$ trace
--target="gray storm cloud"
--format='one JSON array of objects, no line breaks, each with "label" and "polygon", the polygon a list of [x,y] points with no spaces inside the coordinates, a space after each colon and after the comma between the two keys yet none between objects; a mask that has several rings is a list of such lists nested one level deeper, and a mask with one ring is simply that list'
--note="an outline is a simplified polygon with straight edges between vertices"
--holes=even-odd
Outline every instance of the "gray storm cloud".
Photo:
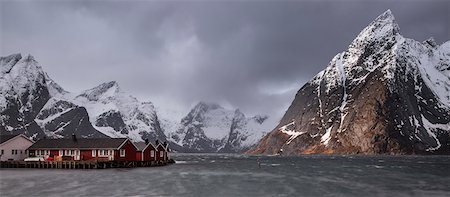
[{"label": "gray storm cloud", "polygon": [[97,1],[71,1],[65,2],[53,1],[21,2],[1,1],[0,28],[1,56],[19,52],[33,54],[53,79],[70,91],[80,91],[110,80],[117,80],[122,88],[143,100],[148,100],[163,108],[174,108],[185,111],[199,100],[216,101],[239,109],[250,114],[262,113],[281,115],[287,108],[298,89],[318,72],[324,69],[333,56],[346,48],[355,36],[378,15],[388,9],[392,10],[404,36],[418,40],[424,40],[431,36],[439,42],[450,40],[450,1],[373,1],[358,1],[238,2],[211,2]]}]

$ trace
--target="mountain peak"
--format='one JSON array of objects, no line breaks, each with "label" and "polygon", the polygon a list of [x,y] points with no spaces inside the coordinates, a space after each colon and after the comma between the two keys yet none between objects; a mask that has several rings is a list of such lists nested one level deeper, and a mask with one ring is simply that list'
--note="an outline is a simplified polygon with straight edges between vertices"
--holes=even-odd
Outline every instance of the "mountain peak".
[{"label": "mountain peak", "polygon": [[35,61],[34,55],[33,57],[31,54],[28,54],[24,59],[26,62]]},{"label": "mountain peak", "polygon": [[105,98],[113,96],[120,91],[120,89],[118,83],[115,81],[111,81],[109,82],[103,83],[91,89],[87,90],[78,96],[85,97],[89,100],[94,101],[100,100],[98,99],[102,98]]},{"label": "mountain peak", "polygon": [[118,87],[118,83],[115,81],[109,81],[111,82],[107,82],[100,85],[101,86],[108,88],[117,87]]},{"label": "mountain peak", "polygon": [[379,41],[385,38],[389,37],[393,37],[399,34],[399,25],[395,22],[395,18],[390,10],[386,10],[383,14],[380,15],[366,27],[362,30],[350,46],[350,48],[359,48],[364,47],[375,41]]},{"label": "mountain peak", "polygon": [[439,46],[431,39],[421,43],[403,36],[399,34],[399,28],[391,11],[387,10],[362,30],[346,51],[338,54],[330,62],[326,68],[298,91],[293,101],[278,125],[267,135],[258,144],[250,153],[259,153],[274,154],[283,148],[283,154],[308,154],[315,153],[338,154],[431,154],[449,154],[450,149],[449,142],[450,121],[449,110],[450,105],[448,67],[450,63],[450,44],[443,44]]},{"label": "mountain peak", "polygon": [[0,62],[3,62],[0,65],[7,65],[5,64],[13,60],[17,62],[18,60],[22,59],[22,57],[20,53],[15,53],[17,54],[12,54],[8,56],[2,57],[0,57]]},{"label": "mountain peak", "polygon": [[15,66],[16,63],[22,59],[22,57],[20,53],[16,53],[18,54],[12,54],[8,56],[2,57],[0,57],[0,74],[9,73],[11,69]]},{"label": "mountain peak", "polygon": [[392,22],[396,19],[395,18],[390,9],[387,10],[376,18],[375,21],[387,21]]},{"label": "mountain peak", "polygon": [[216,103],[201,101],[193,108],[205,108],[205,110],[213,110],[223,108],[223,107]]}]

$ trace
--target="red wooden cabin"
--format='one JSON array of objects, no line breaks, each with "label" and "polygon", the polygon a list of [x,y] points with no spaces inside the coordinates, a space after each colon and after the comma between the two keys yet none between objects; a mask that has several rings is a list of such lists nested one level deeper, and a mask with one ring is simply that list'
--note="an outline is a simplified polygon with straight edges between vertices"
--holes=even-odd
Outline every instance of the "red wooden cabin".
[{"label": "red wooden cabin", "polygon": [[153,143],[149,143],[147,139],[146,142],[138,142],[134,144],[138,147],[138,151],[136,155],[137,160],[142,161],[166,161],[169,159],[168,154],[168,145],[166,142],[162,144],[157,140],[156,140],[155,144],[157,144],[156,147]]},{"label": "red wooden cabin", "polygon": [[122,161],[136,161],[136,157],[137,147],[127,138],[83,138],[77,139],[75,135],[70,139],[41,139],[28,148],[29,156],[40,156],[46,158],[52,158],[55,160],[99,160]]},{"label": "red wooden cabin", "polygon": [[160,144],[162,143],[158,143],[155,149],[156,149],[156,160],[159,161],[167,161],[169,159],[168,156],[168,144],[166,143]]},{"label": "red wooden cabin", "polygon": [[136,156],[141,160],[139,161],[157,161],[155,156],[156,154],[156,149],[153,144],[147,141],[144,143],[145,142],[140,142],[136,143],[137,146],[139,150],[138,150],[140,154]]}]

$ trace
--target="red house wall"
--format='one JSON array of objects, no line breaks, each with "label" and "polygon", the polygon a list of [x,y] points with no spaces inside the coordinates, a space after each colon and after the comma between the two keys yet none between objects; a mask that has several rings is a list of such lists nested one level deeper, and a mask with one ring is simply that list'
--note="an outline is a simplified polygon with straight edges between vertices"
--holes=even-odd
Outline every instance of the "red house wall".
[{"label": "red house wall", "polygon": [[[151,150],[155,150],[155,148],[154,149],[153,145],[149,145],[144,151],[144,161],[154,161],[155,159],[155,157],[151,157]],[[155,155],[156,155],[156,151],[155,151]]]},{"label": "red house wall", "polygon": [[165,151],[164,147],[160,145],[160,146],[157,147],[156,155],[156,159],[157,161],[164,160],[164,157],[160,157],[161,151],[165,152]]},{"label": "red house wall", "polygon": [[59,150],[50,150],[50,156],[55,157],[55,156],[59,156]]},{"label": "red house wall", "polygon": [[92,150],[80,150],[80,160],[90,160],[94,159],[92,156]]},{"label": "red house wall", "polygon": [[135,161],[136,159],[136,155],[137,149],[130,140],[125,141],[127,142],[119,149],[125,149],[125,157],[120,157],[120,150],[115,150],[114,153],[114,160],[119,161]]},{"label": "red house wall", "polygon": [[136,159],[137,161],[141,161],[142,159],[142,151],[137,151],[136,154]]}]

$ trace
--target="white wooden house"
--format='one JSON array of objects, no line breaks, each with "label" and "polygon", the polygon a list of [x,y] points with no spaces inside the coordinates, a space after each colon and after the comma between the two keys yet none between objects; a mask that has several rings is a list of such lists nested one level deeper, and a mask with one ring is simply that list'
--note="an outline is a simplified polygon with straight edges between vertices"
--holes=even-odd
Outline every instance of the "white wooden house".
[{"label": "white wooden house", "polygon": [[26,150],[31,146],[34,142],[24,135],[23,134],[20,134],[16,135],[0,135],[0,161],[15,160],[22,160],[29,156]]}]

